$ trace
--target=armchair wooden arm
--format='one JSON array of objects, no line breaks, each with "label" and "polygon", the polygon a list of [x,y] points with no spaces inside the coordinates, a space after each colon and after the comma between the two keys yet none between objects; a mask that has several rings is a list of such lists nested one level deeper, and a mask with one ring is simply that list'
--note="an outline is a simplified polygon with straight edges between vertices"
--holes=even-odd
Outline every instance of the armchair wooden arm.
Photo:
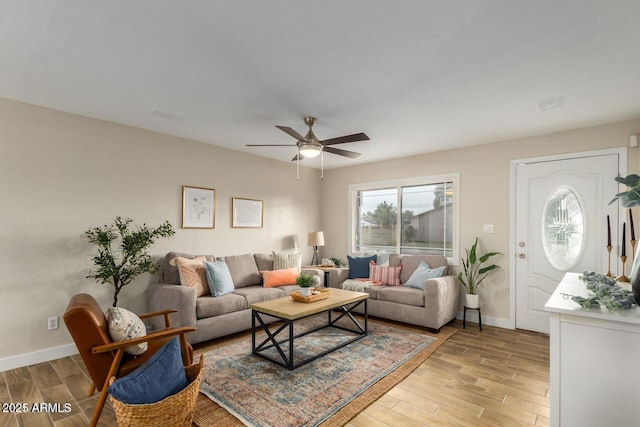
[{"label": "armchair wooden arm", "polygon": [[138,317],[143,320],[151,318],[160,316],[164,316],[165,323],[165,327],[170,327],[171,323],[169,314],[178,312],[174,309],[166,309],[168,310],[164,310],[140,315]]}]

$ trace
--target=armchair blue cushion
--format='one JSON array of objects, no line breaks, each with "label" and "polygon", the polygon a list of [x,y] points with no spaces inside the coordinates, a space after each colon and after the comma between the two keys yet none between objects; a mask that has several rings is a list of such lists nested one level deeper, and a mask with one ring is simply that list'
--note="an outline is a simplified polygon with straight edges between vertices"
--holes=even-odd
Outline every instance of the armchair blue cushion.
[{"label": "armchair blue cushion", "polygon": [[108,393],[121,402],[128,404],[147,404],[154,403],[179,392],[189,384],[186,377],[182,360],[180,345],[177,336],[162,347],[146,362],[137,369],[129,374],[116,380],[108,389]]}]

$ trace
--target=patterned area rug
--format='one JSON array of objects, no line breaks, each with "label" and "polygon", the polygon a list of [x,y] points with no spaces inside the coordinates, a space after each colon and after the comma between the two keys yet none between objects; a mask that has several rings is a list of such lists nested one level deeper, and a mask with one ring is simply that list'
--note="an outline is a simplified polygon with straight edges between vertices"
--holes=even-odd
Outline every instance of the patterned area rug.
[{"label": "patterned area rug", "polygon": [[[442,342],[455,333],[455,329],[445,327],[438,335],[413,333],[391,326],[369,322],[369,335],[359,340],[292,371],[259,357],[250,354],[251,344],[250,336],[233,341],[205,355],[205,372],[200,390],[214,402],[199,397],[193,423],[199,426],[223,425],[227,426],[244,424],[249,426],[276,427],[331,425],[342,425],[386,392],[421,364]],[[324,348],[351,337],[339,328],[327,328],[298,339],[295,344],[295,351],[301,355],[316,354]],[[315,317],[296,325],[296,334],[324,319]],[[237,419],[232,419],[228,414],[233,414]]]}]

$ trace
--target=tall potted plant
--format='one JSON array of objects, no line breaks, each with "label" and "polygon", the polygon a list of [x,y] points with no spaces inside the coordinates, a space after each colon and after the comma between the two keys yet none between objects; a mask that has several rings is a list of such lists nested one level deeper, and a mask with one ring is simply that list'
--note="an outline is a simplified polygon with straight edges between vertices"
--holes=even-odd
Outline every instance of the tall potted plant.
[{"label": "tall potted plant", "polygon": [[[112,224],[91,228],[84,232],[82,236],[98,247],[98,251],[92,258],[94,267],[86,278],[95,279],[99,284],[109,283],[114,286],[113,307],[117,306],[118,295],[122,288],[130,283],[139,275],[145,273],[153,274],[160,268],[154,263],[147,249],[160,237],[166,238],[174,235],[175,231],[168,221],[155,228],[150,227],[144,224],[133,229],[129,229],[134,220],[117,216]],[[118,247],[114,244],[119,241]]]},{"label": "tall potted plant", "polygon": [[500,267],[494,264],[483,266],[490,258],[500,254],[499,252],[490,252],[483,255],[477,255],[477,249],[478,239],[476,236],[475,241],[470,250],[465,249],[466,254],[466,258],[461,258],[464,271],[459,273],[458,278],[467,291],[466,298],[466,306],[470,308],[478,308],[478,296],[477,291],[479,286],[487,276],[489,272]]}]

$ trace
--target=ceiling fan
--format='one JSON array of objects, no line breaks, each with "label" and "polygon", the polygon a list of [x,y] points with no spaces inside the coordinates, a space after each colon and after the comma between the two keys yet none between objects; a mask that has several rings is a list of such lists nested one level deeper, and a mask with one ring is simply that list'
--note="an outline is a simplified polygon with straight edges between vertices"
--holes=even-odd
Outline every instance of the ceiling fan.
[{"label": "ceiling fan", "polygon": [[334,145],[345,143],[363,141],[369,140],[369,137],[364,133],[360,133],[323,140],[319,140],[313,133],[312,128],[316,121],[316,117],[305,117],[304,122],[310,128],[304,137],[290,127],[276,125],[276,127],[298,140],[296,144],[247,144],[247,146],[295,146],[299,149],[292,161],[300,160],[306,158],[313,158],[318,156],[321,152],[325,152],[351,158],[355,158],[361,155],[359,153],[332,147]]}]

